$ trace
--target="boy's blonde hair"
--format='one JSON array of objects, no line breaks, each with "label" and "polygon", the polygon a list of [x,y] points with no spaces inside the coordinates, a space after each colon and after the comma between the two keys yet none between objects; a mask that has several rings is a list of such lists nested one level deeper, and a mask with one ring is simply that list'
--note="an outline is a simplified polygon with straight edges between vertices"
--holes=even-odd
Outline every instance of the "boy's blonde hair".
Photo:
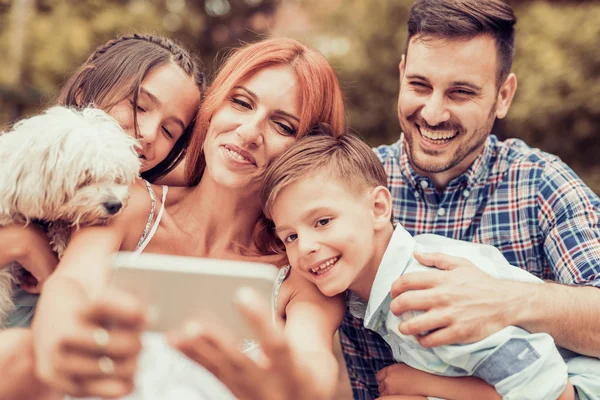
[{"label": "boy's blonde hair", "polygon": [[[323,124],[318,128],[319,132],[302,138],[276,159],[266,171],[261,192],[261,203],[265,216],[270,219],[272,207],[279,193],[289,185],[315,173],[326,173],[332,180],[336,180],[346,185],[350,190],[358,192],[379,186],[387,187],[387,175],[379,159],[370,147],[359,138],[351,134],[346,134],[335,137],[328,132],[330,128]],[[279,242],[270,246],[272,250],[281,250],[283,245]]]}]

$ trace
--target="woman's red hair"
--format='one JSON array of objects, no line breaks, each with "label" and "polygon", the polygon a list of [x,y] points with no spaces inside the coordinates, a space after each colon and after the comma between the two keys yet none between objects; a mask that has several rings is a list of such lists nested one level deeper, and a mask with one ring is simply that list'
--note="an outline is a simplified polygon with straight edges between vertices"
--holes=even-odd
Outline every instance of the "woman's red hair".
[{"label": "woman's red hair", "polygon": [[186,155],[186,178],[189,185],[195,185],[199,183],[205,168],[203,146],[212,116],[221,106],[234,86],[238,84],[264,68],[285,65],[291,67],[295,73],[300,89],[300,122],[298,139],[307,134],[312,128],[322,123],[328,124],[336,135],[342,135],[346,130],[346,118],[343,97],[338,80],[331,66],[321,53],[295,40],[287,38],[273,38],[250,44],[234,50],[223,65],[207,93],[198,116],[195,129]]}]

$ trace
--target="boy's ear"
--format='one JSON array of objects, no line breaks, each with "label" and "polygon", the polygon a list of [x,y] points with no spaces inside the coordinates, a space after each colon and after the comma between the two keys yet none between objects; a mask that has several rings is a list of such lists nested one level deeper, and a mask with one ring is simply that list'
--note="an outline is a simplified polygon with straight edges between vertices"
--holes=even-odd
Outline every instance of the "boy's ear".
[{"label": "boy's ear", "polygon": [[392,200],[391,195],[389,191],[386,187],[382,186],[378,186],[372,190],[371,196],[372,200],[372,210],[374,218],[375,226],[377,230],[381,229],[391,223],[392,205]]}]

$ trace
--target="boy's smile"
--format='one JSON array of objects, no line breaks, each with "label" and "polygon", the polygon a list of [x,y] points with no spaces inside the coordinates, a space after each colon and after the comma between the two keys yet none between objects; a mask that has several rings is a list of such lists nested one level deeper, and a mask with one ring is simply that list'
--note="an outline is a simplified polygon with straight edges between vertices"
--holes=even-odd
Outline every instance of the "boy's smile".
[{"label": "boy's smile", "polygon": [[327,170],[303,178],[283,188],[276,198],[272,208],[272,215],[278,236],[285,245],[289,261],[295,271],[318,286],[319,290],[327,296],[333,296],[343,292],[349,288],[353,290],[361,282],[372,282],[378,266],[378,260],[375,260],[374,232],[374,222],[369,191],[351,188],[334,177]]}]

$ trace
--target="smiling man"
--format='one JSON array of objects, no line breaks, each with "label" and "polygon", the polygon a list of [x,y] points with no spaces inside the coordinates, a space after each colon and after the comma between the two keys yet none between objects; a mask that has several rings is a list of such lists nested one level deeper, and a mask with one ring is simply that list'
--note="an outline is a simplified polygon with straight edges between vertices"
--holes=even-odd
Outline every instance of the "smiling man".
[{"label": "smiling man", "polygon": [[[600,356],[600,248],[600,199],[557,157],[529,147],[519,139],[500,141],[490,133],[495,119],[506,117],[517,86],[517,77],[510,72],[514,50],[514,27],[516,19],[510,6],[498,0],[418,0],[409,14],[407,47],[399,66],[400,78],[398,113],[402,133],[398,142],[376,149],[388,174],[390,190],[394,199],[394,217],[413,235],[433,233],[452,238],[489,244],[499,249],[511,263],[555,284],[541,285],[497,280],[479,272],[472,264],[440,255],[430,256],[430,263],[440,271],[406,274],[393,283],[390,309],[397,315],[407,311],[424,310],[423,314],[399,325],[401,333],[416,335],[421,345],[428,347],[477,341],[509,325],[521,326],[529,332],[550,332],[558,346],[592,356]],[[342,346],[356,399],[370,399],[382,394],[411,394],[400,366],[385,367],[395,362],[391,350],[377,335],[363,327],[364,306],[352,301],[341,329]]]}]

